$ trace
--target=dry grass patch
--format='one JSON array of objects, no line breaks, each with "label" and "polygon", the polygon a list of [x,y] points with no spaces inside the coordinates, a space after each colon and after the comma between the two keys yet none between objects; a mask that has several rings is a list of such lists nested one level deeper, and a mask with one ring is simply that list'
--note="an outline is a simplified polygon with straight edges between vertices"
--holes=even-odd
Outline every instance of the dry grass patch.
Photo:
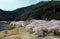
[{"label": "dry grass patch", "polygon": [[6,37],[4,36],[7,34],[0,32],[0,33],[0,38]]},{"label": "dry grass patch", "polygon": [[17,35],[19,35],[19,31],[16,29],[12,29],[14,30],[7,30],[0,32],[3,33],[5,34],[5,36]]}]

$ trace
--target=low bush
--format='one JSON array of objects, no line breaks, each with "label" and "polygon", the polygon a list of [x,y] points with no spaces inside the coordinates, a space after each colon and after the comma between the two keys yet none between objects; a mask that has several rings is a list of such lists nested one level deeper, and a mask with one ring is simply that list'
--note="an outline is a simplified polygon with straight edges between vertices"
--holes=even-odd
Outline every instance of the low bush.
[{"label": "low bush", "polygon": [[17,27],[14,25],[10,25],[8,26],[9,30],[11,30]]}]

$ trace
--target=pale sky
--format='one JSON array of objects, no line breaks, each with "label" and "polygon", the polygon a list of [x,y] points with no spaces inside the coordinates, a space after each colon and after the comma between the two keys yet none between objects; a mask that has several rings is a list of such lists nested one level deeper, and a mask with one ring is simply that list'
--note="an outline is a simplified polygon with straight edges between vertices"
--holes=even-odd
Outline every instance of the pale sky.
[{"label": "pale sky", "polygon": [[[0,0],[0,9],[7,10],[13,10],[18,8],[25,7],[30,5],[35,4],[41,1],[41,0],[4,0]],[[43,1],[48,1],[46,0],[42,0]]]}]

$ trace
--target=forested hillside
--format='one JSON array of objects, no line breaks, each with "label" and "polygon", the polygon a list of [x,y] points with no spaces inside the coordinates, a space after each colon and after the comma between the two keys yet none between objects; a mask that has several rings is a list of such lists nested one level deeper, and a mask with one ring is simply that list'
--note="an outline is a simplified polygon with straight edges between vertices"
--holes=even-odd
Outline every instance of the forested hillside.
[{"label": "forested hillside", "polygon": [[47,20],[45,19],[49,20],[54,19],[58,19],[59,21],[60,17],[60,2],[56,1],[58,2],[54,1],[46,1],[44,2],[40,2],[36,4],[29,6],[21,8],[19,8],[13,11],[4,11],[0,9],[0,20],[5,20],[9,21],[16,20],[25,20],[36,19],[40,19]]}]

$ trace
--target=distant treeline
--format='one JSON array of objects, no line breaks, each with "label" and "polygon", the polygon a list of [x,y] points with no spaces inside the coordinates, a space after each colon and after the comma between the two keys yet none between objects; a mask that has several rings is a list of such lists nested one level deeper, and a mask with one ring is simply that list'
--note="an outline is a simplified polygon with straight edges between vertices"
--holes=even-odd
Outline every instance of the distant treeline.
[{"label": "distant treeline", "polygon": [[43,2],[44,1],[38,3],[27,7],[19,8],[13,11],[4,11],[0,9],[0,21],[3,20],[7,21],[11,21],[16,20],[16,21],[21,20],[26,20],[35,19],[39,20],[40,19],[47,20],[56,19],[60,20],[60,1],[47,1]]}]

